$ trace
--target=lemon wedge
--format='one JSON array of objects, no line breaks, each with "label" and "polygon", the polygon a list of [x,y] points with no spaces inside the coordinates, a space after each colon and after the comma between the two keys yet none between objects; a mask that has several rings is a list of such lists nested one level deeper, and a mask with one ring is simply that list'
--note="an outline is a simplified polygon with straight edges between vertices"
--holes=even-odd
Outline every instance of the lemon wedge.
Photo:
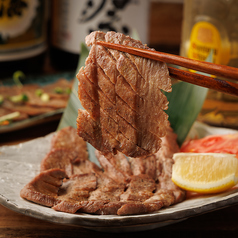
[{"label": "lemon wedge", "polygon": [[235,155],[231,154],[215,153],[175,153],[173,157],[175,162],[172,168],[172,181],[178,186],[186,190],[204,194],[222,192],[232,187],[238,183],[238,161]]}]

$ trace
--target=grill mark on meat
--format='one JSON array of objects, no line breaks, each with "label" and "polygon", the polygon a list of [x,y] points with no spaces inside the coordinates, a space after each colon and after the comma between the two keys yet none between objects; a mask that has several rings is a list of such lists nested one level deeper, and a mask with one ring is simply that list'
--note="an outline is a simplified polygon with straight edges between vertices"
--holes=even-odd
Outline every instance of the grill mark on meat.
[{"label": "grill mark on meat", "polygon": [[161,93],[162,101],[161,99],[158,103],[158,100],[155,106],[154,100],[145,100],[145,99],[141,97],[132,90],[130,86],[122,76],[121,75],[117,77],[117,82],[115,86],[115,90],[118,96],[124,100],[126,102],[127,102],[131,109],[135,110],[138,114],[141,114],[147,110],[153,108],[153,111],[152,116],[157,116],[159,110],[160,113],[161,109],[162,109],[166,110],[168,108],[168,104],[166,96],[160,92]]},{"label": "grill mark on meat", "polygon": [[104,173],[106,174],[115,181],[120,184],[122,184],[126,185],[126,183],[130,180],[130,176],[128,176],[123,172],[121,171],[120,167],[115,164],[116,160],[115,156],[111,156],[109,153],[104,155],[102,154],[98,151],[95,152],[95,153],[98,160],[100,164],[103,169]]},{"label": "grill mark on meat", "polygon": [[111,153],[105,154],[101,154],[103,153],[97,150],[96,149],[95,154],[98,159],[101,156],[105,156],[105,157],[110,163],[113,166],[122,173],[123,173],[126,178],[126,180],[130,181],[130,177],[132,174],[131,166],[130,165],[127,158],[126,159],[125,155],[119,152],[117,154],[113,155]]},{"label": "grill mark on meat", "polygon": [[[99,120],[101,121],[101,127],[106,125],[107,130],[114,136],[116,136],[115,139],[118,140],[117,135],[120,131],[133,143],[146,150],[151,150],[154,154],[160,147],[160,138],[149,132],[143,129],[143,131],[139,131],[131,126],[129,123],[125,122],[123,118],[115,114],[116,110],[114,105],[106,99],[100,89],[96,90],[95,84],[94,86],[89,79],[88,81],[87,78],[84,74],[82,67],[77,75],[79,82],[79,94],[80,94],[79,98],[84,98],[81,102],[85,109],[90,112],[90,115],[94,118],[100,114]],[[106,124],[102,125],[102,121],[105,121],[105,117],[110,117],[114,120],[110,120],[110,125],[107,126]],[[92,102],[94,99],[93,107],[94,107],[93,111],[91,110],[92,106],[87,106],[90,104],[87,102]],[[100,105],[108,114],[108,116],[106,116],[100,109]],[[98,108],[95,107],[98,99]],[[86,98],[90,97],[90,100]],[[97,112],[100,111],[100,113]],[[122,104],[125,105],[127,104]]]},{"label": "grill mark on meat", "polygon": [[78,111],[77,124],[78,135],[82,137],[97,149],[101,151],[105,151],[114,153],[115,148],[119,147],[119,142],[112,137],[107,131],[101,129],[101,128],[100,124],[92,119],[87,111],[79,109]]},{"label": "grill mark on meat", "polygon": [[101,128],[101,125],[97,122],[93,120],[92,119],[88,113],[84,110],[79,109],[77,121],[78,133],[81,136],[93,146],[100,151],[104,151],[106,153],[110,152],[114,154],[116,153],[115,150],[121,151],[121,152],[125,154],[129,154],[130,156],[135,157],[142,154],[143,155],[147,154],[148,152],[144,150],[132,143],[120,133],[116,136],[118,136],[118,140],[115,139],[105,128]]},{"label": "grill mark on meat", "polygon": [[[124,100],[132,107],[132,109],[143,113],[144,108],[148,107],[149,105],[149,108],[153,108],[154,109],[150,111],[156,111],[157,107],[161,112],[161,107],[162,105],[162,109],[167,109],[167,105],[168,105],[167,99],[163,93],[157,90],[156,90],[155,95],[149,95],[150,97],[148,101],[144,102],[144,104],[146,104],[147,105],[141,108],[143,104],[139,106],[140,107],[136,107],[135,104],[131,104],[131,97],[127,97],[127,93],[126,95],[125,92],[129,93],[128,92],[122,89],[121,90],[118,94]],[[128,62],[121,62],[120,59],[116,62],[119,64],[119,68],[124,67],[120,72],[122,74],[126,75],[127,81],[130,79],[134,78],[134,84],[139,84],[137,83],[142,81],[137,79],[139,78],[138,77],[133,75],[137,75],[137,71],[134,69],[133,71],[133,66],[128,65]],[[94,53],[94,57],[92,58],[96,58],[96,54],[98,54],[98,52],[102,51],[104,52],[100,54],[103,54],[105,58],[106,57],[110,58],[106,52],[107,52],[104,47],[96,45],[93,45],[92,48]],[[115,83],[116,90],[120,90],[120,88],[123,84],[122,85],[121,81],[123,78],[120,74],[120,81],[119,83],[118,80],[118,76],[117,78],[116,85]],[[146,87],[143,88],[142,91],[143,92],[150,87],[151,84],[147,83]],[[159,95],[160,100],[155,100],[158,95]],[[134,88],[135,91],[134,96],[135,96],[137,92],[136,88]],[[112,59],[111,62],[114,66],[115,63]],[[95,54],[95,48],[99,50]],[[125,74],[125,72],[130,72],[132,69],[132,72],[130,73]],[[149,91],[153,91],[155,90],[154,86],[153,89]],[[115,82],[115,78],[111,81]],[[139,101],[143,103],[143,99]],[[120,85],[118,86],[117,87],[118,82]],[[92,53],[90,53],[89,58],[91,54]],[[115,76],[113,73],[113,77]],[[150,99],[153,98],[153,100]]]},{"label": "grill mark on meat", "polygon": [[97,180],[95,174],[91,173],[84,173],[86,174],[81,174],[73,175],[68,181],[64,182],[64,183],[60,189],[58,198],[59,198],[61,202],[51,208],[55,209],[54,210],[67,212],[71,213],[75,213],[81,208],[82,208],[84,203],[80,203],[83,201],[87,201],[89,196],[90,192],[96,189],[97,187]]},{"label": "grill mark on meat", "polygon": [[[168,72],[166,69],[166,63],[150,60],[111,49],[106,49],[113,57],[117,62],[124,61],[123,64],[117,63],[117,70],[125,77],[132,87],[140,96],[145,97],[150,91],[154,95],[148,94],[150,95],[149,99],[154,98],[157,102],[158,94],[155,90],[156,88],[160,88],[166,91],[171,91],[171,84],[169,83],[165,85],[163,84],[169,81],[163,79],[167,78],[168,80],[169,76]],[[150,49],[146,46],[141,43],[141,42],[128,37],[120,33],[112,32],[107,32],[107,34],[98,31],[92,33],[86,37],[86,42],[87,46],[95,44],[99,40],[113,43],[129,45],[135,47],[139,48],[143,48]],[[161,67],[166,72],[164,78],[158,77],[158,71],[161,71]],[[128,68],[121,68],[125,64]],[[99,49],[105,48],[101,46],[96,46],[101,48]],[[141,68],[144,64],[147,65],[143,68]],[[154,70],[152,74],[151,75],[151,70]],[[146,93],[147,88],[150,90]],[[141,65],[141,60],[143,61]],[[143,83],[139,85],[138,83]],[[156,76],[152,75],[155,74]],[[150,82],[150,84],[147,83]]]},{"label": "grill mark on meat", "polygon": [[[130,105],[132,109],[137,111],[138,113],[143,112],[144,107],[140,109],[143,104],[138,107],[133,103],[131,103],[131,98],[126,96],[128,95],[124,92],[125,87],[133,93],[134,92],[133,96],[137,98],[138,101],[140,97],[140,102],[144,103],[149,108],[153,108],[154,113],[155,111],[164,109],[165,111],[168,107],[167,97],[161,92],[151,87],[151,83],[146,82],[146,83],[143,82],[143,78],[138,75],[138,72],[134,65],[130,65],[130,61],[126,60],[128,58],[122,56],[116,61],[109,55],[107,50],[103,46],[93,45],[90,51],[90,54],[86,62],[86,66],[92,62],[102,68],[111,81],[112,84],[115,84],[116,93],[125,101]],[[111,72],[109,73],[104,70],[105,65],[98,64],[97,60],[99,56],[101,60],[102,57],[108,58],[107,63],[108,64],[112,65],[113,70],[116,70],[113,74]],[[149,94],[147,97],[150,100],[142,100],[141,95],[143,98],[144,94]],[[129,83],[128,85],[120,83],[122,80]],[[152,95],[148,92],[156,92]],[[115,73],[118,76],[115,80]],[[93,62],[92,58],[96,58],[94,62]],[[123,75],[127,80],[127,81],[122,77]],[[91,57],[91,50],[93,55]],[[155,100],[151,100],[152,97]],[[118,83],[118,79],[120,80]],[[125,86],[122,88],[120,87]],[[132,91],[131,86],[133,89]]]},{"label": "grill mark on meat", "polygon": [[[119,52],[120,53],[113,51],[115,57],[116,53],[117,55],[126,55],[133,63],[142,77],[148,82],[149,81],[156,83],[154,86],[158,85],[157,86],[157,87],[162,89],[165,91],[170,92],[171,90],[171,85],[169,81],[165,78],[169,79],[169,74],[167,70],[163,70],[167,68],[166,63],[158,61],[150,60],[146,58],[136,56],[131,54]],[[120,33],[113,32],[111,31],[112,32],[107,32],[104,37],[106,39],[103,41],[114,43],[130,46],[138,48],[153,50],[152,51],[155,49],[150,49],[148,46],[144,45],[139,41],[131,38]],[[163,77],[160,77],[157,72],[161,70],[161,67],[164,73]]]},{"label": "grill mark on meat", "polygon": [[83,107],[89,112],[92,117],[93,118],[97,120],[100,116],[100,107],[117,122],[118,121],[118,117],[116,113],[116,109],[114,104],[109,101],[101,90],[91,83],[91,81],[85,76],[83,68],[82,67],[77,75],[77,77],[79,82],[78,89],[78,95]]},{"label": "grill mark on meat", "polygon": [[71,176],[69,180],[63,183],[63,184],[59,191],[58,196],[59,200],[74,201],[78,202],[81,201],[85,201],[89,198],[90,194],[90,192],[95,190],[97,187],[97,179],[94,173],[85,173],[83,174],[78,174]]},{"label": "grill mark on meat", "polygon": [[99,67],[93,62],[92,61],[90,57],[88,57],[84,68],[84,72],[88,79],[93,83],[98,86],[110,101],[115,104],[116,102],[116,97],[114,85],[110,80],[105,74],[101,68]]},{"label": "grill mark on meat", "polygon": [[108,77],[112,84],[116,84],[117,78],[117,77],[119,74],[118,69],[117,71],[116,65],[114,60],[108,52],[107,49],[101,46],[97,45],[93,45],[90,50],[89,59],[87,59],[85,63],[86,65],[92,62],[96,65],[100,67],[103,71],[107,77]]},{"label": "grill mark on meat", "polygon": [[111,202],[120,201],[120,196],[124,191],[125,186],[123,184],[119,184],[105,174],[103,173],[98,173],[96,174],[97,180],[97,189],[91,192],[88,200],[91,201],[96,201],[101,200],[105,202]]},{"label": "grill mark on meat", "polygon": [[51,207],[55,205],[60,202],[60,201],[57,196],[58,191],[61,185],[63,180],[66,176],[64,170],[56,169],[52,169],[43,172],[38,175],[31,181],[26,185],[24,187],[20,192],[20,196],[23,198],[39,204]]},{"label": "grill mark on meat", "polygon": [[153,197],[153,192],[156,188],[156,185],[154,180],[145,174],[141,174],[136,176],[135,175],[131,176],[131,179],[127,189],[120,197],[120,201],[124,201],[122,202],[129,201],[138,201],[142,202],[151,197],[152,195]]},{"label": "grill mark on meat", "polygon": [[73,161],[75,157],[73,153],[69,150],[65,149],[52,149],[45,157],[41,162],[40,171],[44,171],[55,168],[66,170],[65,171],[68,177],[72,175],[73,173],[73,169],[71,161]]},{"label": "grill mark on meat", "polygon": [[88,154],[86,142],[80,137],[78,136],[77,131],[75,128],[68,126],[70,127],[66,127],[57,132],[54,136],[51,143],[51,147],[55,149],[61,149],[61,148],[69,150],[75,155],[75,157],[72,162],[75,162],[73,163],[80,161],[88,160]]},{"label": "grill mark on meat", "polygon": [[[163,136],[165,134],[163,130],[163,126],[167,127],[170,123],[166,120],[168,119],[168,115],[163,111],[159,112],[162,113],[158,116],[157,120],[159,117],[161,121],[158,120],[156,123],[153,121],[149,119],[151,119],[150,115],[146,114],[140,115],[138,114],[134,111],[122,100],[118,97],[116,108],[118,115],[119,115],[135,128],[141,131],[141,130],[145,130],[144,126],[146,126],[146,129],[150,132],[154,132],[154,134],[161,135]],[[163,125],[160,124],[164,123],[163,124]]]}]

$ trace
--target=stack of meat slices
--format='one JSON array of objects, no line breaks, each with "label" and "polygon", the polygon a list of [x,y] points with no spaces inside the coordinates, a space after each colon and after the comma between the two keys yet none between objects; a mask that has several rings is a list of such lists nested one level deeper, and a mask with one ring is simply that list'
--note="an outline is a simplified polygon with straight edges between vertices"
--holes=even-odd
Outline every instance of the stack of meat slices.
[{"label": "stack of meat slices", "polygon": [[86,44],[91,47],[90,53],[85,63],[85,67],[82,67],[77,75],[79,83],[78,88],[78,95],[84,110],[79,109],[77,121],[78,134],[100,151],[104,153],[111,153],[115,154],[119,151],[126,155],[131,157],[146,156],[157,152],[161,146],[161,137],[165,136],[169,124],[167,114],[163,111],[168,108],[168,101],[161,89],[168,92],[171,91],[171,82],[166,63],[155,61],[148,59],[109,49],[96,44],[97,40],[132,46],[139,48],[150,49],[139,41],[133,39],[120,33],[112,32],[104,33],[97,30],[86,37]]},{"label": "stack of meat slices", "polygon": [[172,158],[173,153],[178,152],[179,148],[176,142],[176,136],[169,127],[166,135],[162,140],[161,149],[156,153],[146,156],[131,158],[133,157],[126,158],[123,154],[119,152],[115,155],[111,153],[103,154],[96,149],[96,155],[101,166],[101,168],[89,160],[85,141],[77,135],[77,130],[71,127],[66,127],[56,133],[52,140],[51,149],[42,161],[41,166],[41,172],[21,190],[21,197],[28,200],[45,206],[52,207],[54,210],[71,213],[81,212],[93,214],[125,215],[149,213],[179,202],[183,200],[186,194],[171,181],[171,173],[173,161]]}]

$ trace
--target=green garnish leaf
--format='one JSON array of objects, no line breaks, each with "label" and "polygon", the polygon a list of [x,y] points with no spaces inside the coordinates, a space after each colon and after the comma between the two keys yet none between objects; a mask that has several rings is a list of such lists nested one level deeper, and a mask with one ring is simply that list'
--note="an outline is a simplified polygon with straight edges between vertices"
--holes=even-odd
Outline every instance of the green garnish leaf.
[{"label": "green garnish leaf", "polygon": [[55,93],[59,94],[63,94],[63,89],[60,87],[56,87],[54,90]]},{"label": "green garnish leaf", "polygon": [[25,75],[22,71],[16,71],[15,73],[14,71],[13,78],[13,79],[16,85],[21,86],[22,86],[21,80],[24,80],[26,76]]},{"label": "green garnish leaf", "polygon": [[17,103],[24,102],[28,101],[28,96],[25,94],[21,94],[12,96],[9,98],[11,102],[12,101],[13,103]]},{"label": "green garnish leaf", "polygon": [[71,88],[66,88],[65,91],[66,94],[70,94],[71,92]]},{"label": "green garnish leaf", "polygon": [[39,98],[43,93],[43,90],[41,89],[37,89],[36,88],[35,93]]},{"label": "green garnish leaf", "polygon": [[4,99],[3,95],[0,95],[0,105],[3,103]]}]

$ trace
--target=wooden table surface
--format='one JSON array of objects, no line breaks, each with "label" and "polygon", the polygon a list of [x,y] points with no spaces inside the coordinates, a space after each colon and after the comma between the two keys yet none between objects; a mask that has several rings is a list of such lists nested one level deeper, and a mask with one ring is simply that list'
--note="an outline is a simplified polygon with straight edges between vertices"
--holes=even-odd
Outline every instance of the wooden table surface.
[{"label": "wooden table surface", "polygon": [[[83,228],[56,224],[36,219],[25,215],[19,214],[0,205],[0,238],[17,237],[58,237],[56,238],[65,237],[105,237],[103,238],[112,237],[121,237],[125,238],[134,236],[137,237],[195,237],[238,237],[238,205],[237,205],[194,217],[193,217],[181,222],[152,230],[132,233],[109,233],[93,231]],[[54,121],[48,123],[9,133],[1,134],[0,137],[0,146],[5,145],[11,145],[30,140],[37,137],[46,135],[51,132],[55,131],[59,121]]]},{"label": "wooden table surface", "polygon": [[[130,237],[148,237],[152,238],[171,237],[176,238],[183,237],[200,237],[204,238],[209,237],[224,237],[228,238],[233,237],[238,237],[238,205],[190,218],[181,222],[152,230],[139,232],[127,233],[113,233],[97,232],[83,228],[56,224],[48,222],[17,213],[0,205],[0,238],[18,238],[22,237],[27,238],[32,237],[36,238],[40,237],[49,238],[58,237],[56,238],[79,237],[101,237],[105,238],[114,237],[121,237],[125,238]],[[154,2],[152,8],[151,21],[151,26],[149,38],[151,47],[158,47],[158,50],[170,53],[178,53],[180,41],[182,14],[182,4],[168,4]],[[10,133],[0,134],[0,146],[7,145],[12,145],[31,140],[38,137],[46,135],[51,132],[55,131],[59,122],[57,120],[36,126],[16,131]]]}]

